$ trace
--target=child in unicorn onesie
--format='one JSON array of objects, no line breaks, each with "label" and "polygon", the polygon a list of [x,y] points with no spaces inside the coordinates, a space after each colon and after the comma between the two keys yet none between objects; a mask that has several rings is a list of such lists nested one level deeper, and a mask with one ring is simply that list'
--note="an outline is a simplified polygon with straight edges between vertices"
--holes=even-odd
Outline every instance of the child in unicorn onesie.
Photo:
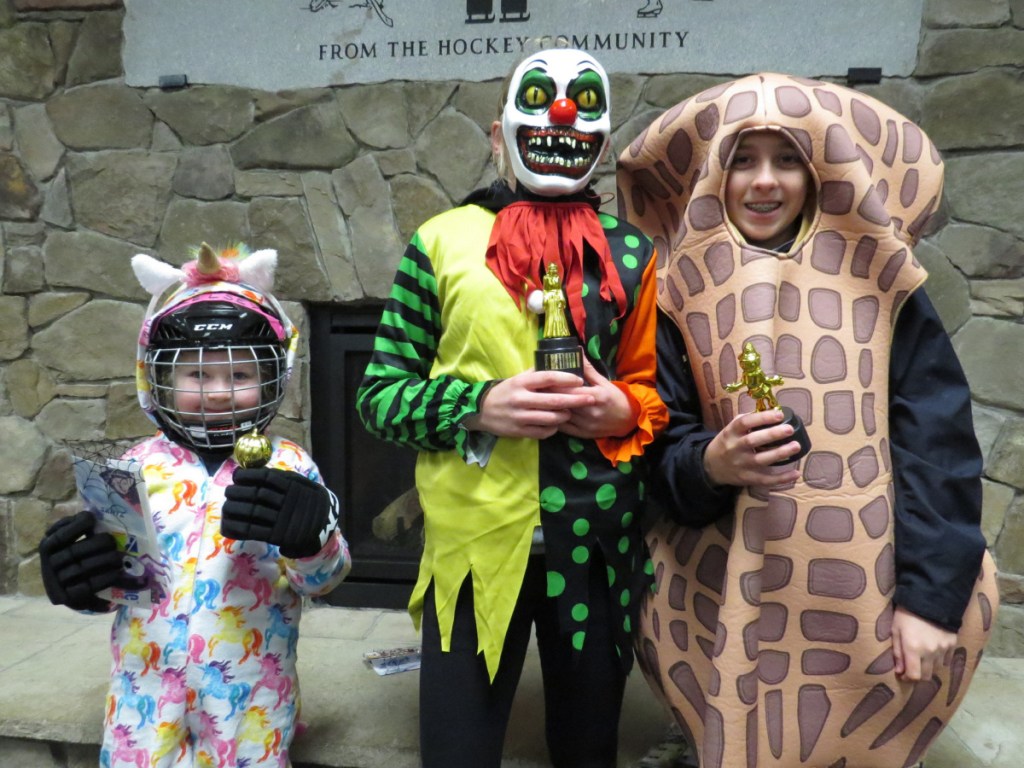
[{"label": "child in unicorn onesie", "polygon": [[343,579],[350,566],[347,544],[337,528],[337,499],[321,482],[317,466],[299,444],[274,436],[269,461],[261,468],[239,468],[231,453],[236,439],[256,429],[263,432],[279,408],[295,355],[297,330],[271,292],[277,252],[233,248],[218,255],[204,243],[197,260],[178,269],[141,254],[132,259],[137,277],[153,296],[139,337],[137,377],[140,403],[162,430],[129,450],[126,455],[142,463],[150,510],[170,576],[162,599],[150,608],[110,605],[95,594],[120,580],[120,558],[109,534],[95,534],[88,511],[54,524],[40,545],[44,582],[51,601],[80,610],[116,611],[112,631],[112,684],[107,698],[101,764],[113,767],[126,760],[153,768],[208,765],[287,766],[299,708],[296,653],[302,598],[326,593]]},{"label": "child in unicorn onesie", "polygon": [[[958,708],[988,639],[998,602],[994,567],[980,530],[982,458],[973,432],[969,388],[941,322],[922,289],[927,274],[911,252],[938,207],[942,185],[942,160],[921,128],[873,98],[835,84],[765,73],[726,83],[687,99],[656,120],[620,157],[619,194],[625,217],[643,229],[667,257],[659,267],[659,390],[670,410],[670,424],[656,448],[660,496],[668,514],[648,532],[658,587],[642,609],[638,649],[644,672],[696,749],[702,768],[906,768],[917,764]],[[745,356],[758,356],[779,402],[802,417],[811,451],[798,460],[793,428],[774,407],[757,412],[748,392],[733,393]]]}]

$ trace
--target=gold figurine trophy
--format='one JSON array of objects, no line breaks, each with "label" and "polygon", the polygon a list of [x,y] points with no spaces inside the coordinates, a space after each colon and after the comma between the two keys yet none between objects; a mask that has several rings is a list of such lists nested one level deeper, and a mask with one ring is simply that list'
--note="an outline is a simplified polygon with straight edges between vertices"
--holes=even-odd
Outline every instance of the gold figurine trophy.
[{"label": "gold figurine trophy", "polygon": [[565,314],[566,300],[561,288],[561,282],[557,264],[551,263],[547,266],[543,279],[543,295],[544,317],[543,333],[535,353],[535,370],[552,370],[570,372],[583,378],[583,350],[576,337],[571,334]]},{"label": "gold figurine trophy", "polygon": [[739,381],[723,385],[727,392],[735,392],[745,387],[748,394],[754,401],[758,412],[773,409],[782,411],[784,415],[782,423],[791,425],[794,430],[792,437],[769,444],[764,448],[774,448],[794,440],[800,443],[800,452],[784,461],[776,462],[775,465],[787,464],[798,460],[809,452],[811,445],[804,425],[800,417],[787,406],[780,406],[772,390],[772,386],[780,386],[785,382],[780,375],[767,376],[760,366],[761,358],[751,342],[746,342],[738,359],[742,369],[742,376]]}]

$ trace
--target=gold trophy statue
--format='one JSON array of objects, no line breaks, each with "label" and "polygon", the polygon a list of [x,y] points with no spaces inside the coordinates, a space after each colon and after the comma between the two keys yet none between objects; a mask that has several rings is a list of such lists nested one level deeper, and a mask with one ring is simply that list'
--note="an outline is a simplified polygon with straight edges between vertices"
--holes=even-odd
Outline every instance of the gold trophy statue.
[{"label": "gold trophy statue", "polygon": [[724,385],[725,391],[734,392],[746,388],[748,394],[754,401],[757,412],[774,409],[783,411],[784,417],[781,423],[790,425],[794,428],[793,437],[764,446],[768,448],[773,448],[794,440],[800,443],[801,449],[796,455],[775,464],[786,464],[799,460],[810,451],[810,441],[803,423],[799,416],[788,406],[780,406],[771,388],[784,384],[783,378],[778,375],[767,376],[761,368],[761,358],[751,342],[746,342],[738,358],[742,371],[742,376],[739,381]]},{"label": "gold trophy statue", "polygon": [[583,378],[583,350],[576,337],[571,335],[565,313],[566,300],[562,290],[558,267],[555,263],[549,263],[543,277],[543,296],[544,316],[543,333],[535,353],[535,370],[554,370],[570,372]]}]

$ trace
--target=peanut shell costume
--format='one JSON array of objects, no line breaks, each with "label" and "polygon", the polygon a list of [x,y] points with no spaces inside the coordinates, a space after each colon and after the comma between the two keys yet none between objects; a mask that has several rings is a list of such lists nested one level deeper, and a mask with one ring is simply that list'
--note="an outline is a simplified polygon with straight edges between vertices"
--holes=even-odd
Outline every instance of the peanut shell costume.
[{"label": "peanut shell costume", "polygon": [[[740,489],[733,513],[699,529],[662,521],[648,535],[658,584],[641,615],[639,653],[645,673],[697,747],[703,768],[880,768],[915,765],[958,707],[988,638],[997,605],[994,565],[986,553],[963,619],[952,664],[917,685],[896,680],[890,635],[897,578],[894,533],[895,504],[889,431],[889,380],[891,331],[908,297],[927,277],[910,250],[939,206],[943,163],[919,127],[870,97],[836,85],[765,73],[717,86],[677,105],[658,118],[620,157],[619,190],[623,217],[643,228],[666,259],[659,266],[659,308],[675,322],[685,341],[706,427],[717,430],[753,405],[746,393],[729,394],[723,386],[740,378],[737,357],[746,341],[754,344],[766,373],[785,377],[777,399],[801,416],[811,437],[812,451],[800,464],[802,479],[785,490]],[[811,170],[818,204],[803,238],[786,254],[750,247],[727,225],[722,201],[728,164],[742,131],[778,130],[798,148]]]}]

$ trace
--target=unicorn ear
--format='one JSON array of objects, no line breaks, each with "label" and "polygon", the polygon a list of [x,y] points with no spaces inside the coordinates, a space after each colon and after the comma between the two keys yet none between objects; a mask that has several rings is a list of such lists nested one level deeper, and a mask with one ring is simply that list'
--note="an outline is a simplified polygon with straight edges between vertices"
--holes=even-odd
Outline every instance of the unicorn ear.
[{"label": "unicorn ear", "polygon": [[146,291],[153,296],[158,296],[173,284],[183,282],[185,278],[184,272],[180,269],[160,261],[146,254],[137,254],[131,260],[132,268],[139,282]]},{"label": "unicorn ear", "polygon": [[241,282],[248,284],[264,293],[272,293],[277,263],[277,251],[273,249],[262,249],[254,252],[238,262],[239,275]]}]

